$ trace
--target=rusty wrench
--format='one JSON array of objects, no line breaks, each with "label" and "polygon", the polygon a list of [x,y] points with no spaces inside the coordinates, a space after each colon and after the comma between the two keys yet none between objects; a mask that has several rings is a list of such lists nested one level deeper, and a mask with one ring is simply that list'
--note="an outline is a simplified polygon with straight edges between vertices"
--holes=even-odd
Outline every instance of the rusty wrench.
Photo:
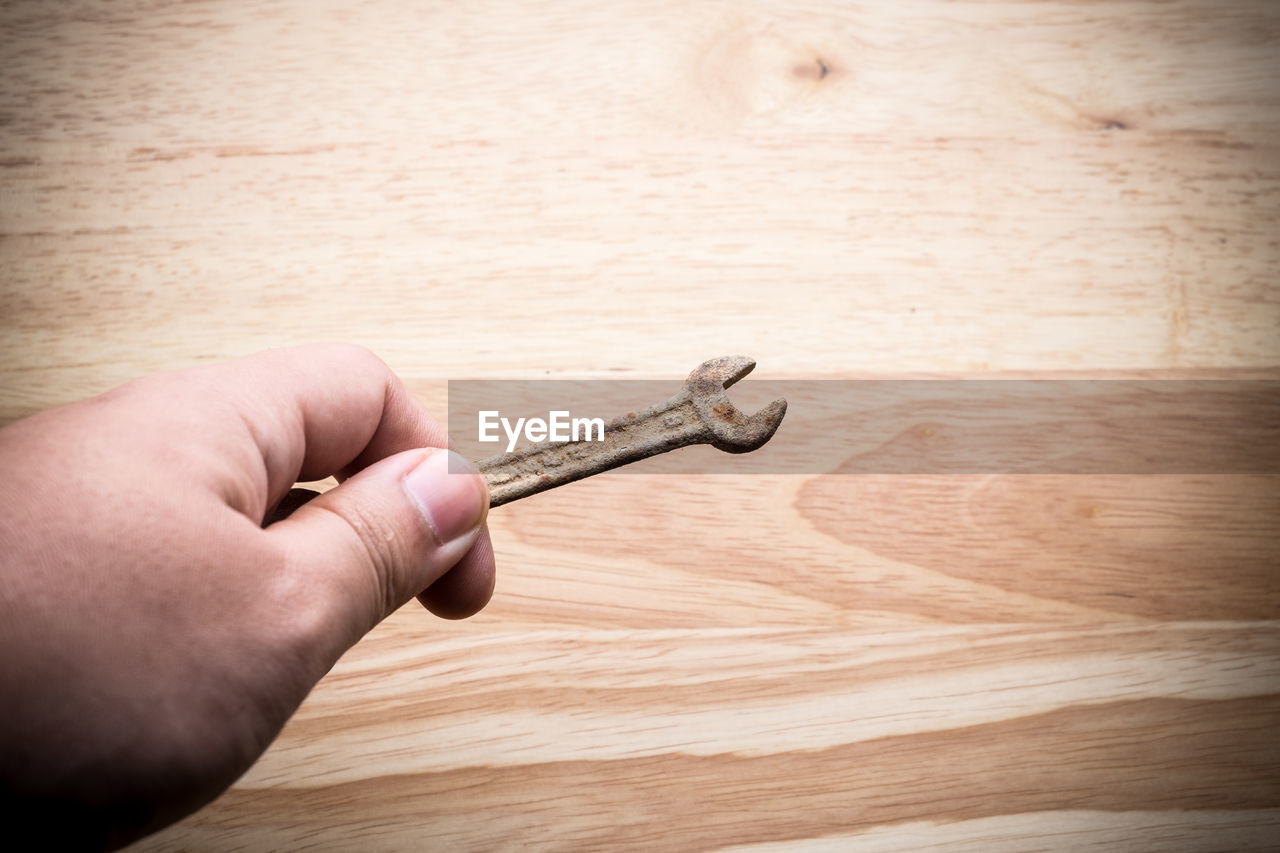
[{"label": "rusty wrench", "polygon": [[727,356],[706,361],[690,374],[683,389],[665,402],[639,412],[629,413],[606,424],[602,441],[544,442],[476,462],[489,487],[491,508],[636,461],[690,445],[706,443],[726,452],[742,453],[754,450],[766,443],[777,429],[787,409],[786,399],[777,399],[750,417],[737,410],[724,391],[747,374],[756,366],[753,359],[742,356]]}]

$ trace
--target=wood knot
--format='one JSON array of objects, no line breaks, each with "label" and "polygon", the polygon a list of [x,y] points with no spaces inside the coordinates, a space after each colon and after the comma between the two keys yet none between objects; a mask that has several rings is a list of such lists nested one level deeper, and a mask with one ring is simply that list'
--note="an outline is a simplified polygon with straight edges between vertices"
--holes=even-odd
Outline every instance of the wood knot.
[{"label": "wood knot", "polygon": [[805,80],[820,81],[826,78],[831,72],[831,67],[822,57],[815,57],[812,61],[800,63],[793,67],[792,73],[795,78]]}]

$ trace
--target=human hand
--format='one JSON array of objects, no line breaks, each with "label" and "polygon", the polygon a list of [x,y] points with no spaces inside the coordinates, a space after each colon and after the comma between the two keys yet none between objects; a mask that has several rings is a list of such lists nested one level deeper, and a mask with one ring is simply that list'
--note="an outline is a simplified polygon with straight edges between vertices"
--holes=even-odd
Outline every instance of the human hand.
[{"label": "human hand", "polygon": [[[217,796],[258,758],[318,679],[365,633],[415,594],[432,612],[457,619],[484,607],[492,592],[495,562],[485,523],[489,497],[479,474],[447,474],[446,435],[379,358],[357,347],[324,345],[269,352],[235,362],[146,377],[98,397],[37,415],[0,430],[0,786],[10,832],[29,824],[39,839],[116,847],[187,814]],[[261,522],[295,483],[334,474],[342,483],[264,530]]]}]

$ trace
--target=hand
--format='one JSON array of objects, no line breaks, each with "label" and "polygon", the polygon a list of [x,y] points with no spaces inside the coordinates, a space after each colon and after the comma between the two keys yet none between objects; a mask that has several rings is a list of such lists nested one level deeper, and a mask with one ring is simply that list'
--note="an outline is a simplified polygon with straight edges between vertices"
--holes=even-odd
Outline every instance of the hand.
[{"label": "hand", "polygon": [[[26,824],[51,845],[118,846],[177,819],[216,797],[258,758],[318,679],[367,631],[414,595],[432,611],[450,618],[470,615],[488,603],[494,580],[493,552],[485,527],[488,493],[478,473],[447,474],[446,435],[382,362],[363,348],[315,346],[270,352],[232,363],[146,377],[98,397],[22,420],[0,431],[0,795],[11,832]],[[318,479],[335,473],[341,484],[264,529],[263,520],[297,480]]]}]

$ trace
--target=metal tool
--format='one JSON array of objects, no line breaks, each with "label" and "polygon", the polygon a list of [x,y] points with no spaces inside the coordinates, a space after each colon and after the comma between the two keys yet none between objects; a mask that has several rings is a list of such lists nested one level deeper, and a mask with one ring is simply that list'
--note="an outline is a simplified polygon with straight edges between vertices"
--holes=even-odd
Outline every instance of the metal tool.
[{"label": "metal tool", "polygon": [[491,508],[636,461],[690,445],[707,444],[732,454],[753,451],[767,442],[777,429],[788,407],[784,398],[773,401],[749,417],[738,410],[724,391],[753,370],[755,361],[745,356],[727,356],[706,361],[690,374],[683,389],[665,402],[638,412],[631,412],[606,424],[603,441],[543,442],[477,462],[477,467],[487,480]]}]

